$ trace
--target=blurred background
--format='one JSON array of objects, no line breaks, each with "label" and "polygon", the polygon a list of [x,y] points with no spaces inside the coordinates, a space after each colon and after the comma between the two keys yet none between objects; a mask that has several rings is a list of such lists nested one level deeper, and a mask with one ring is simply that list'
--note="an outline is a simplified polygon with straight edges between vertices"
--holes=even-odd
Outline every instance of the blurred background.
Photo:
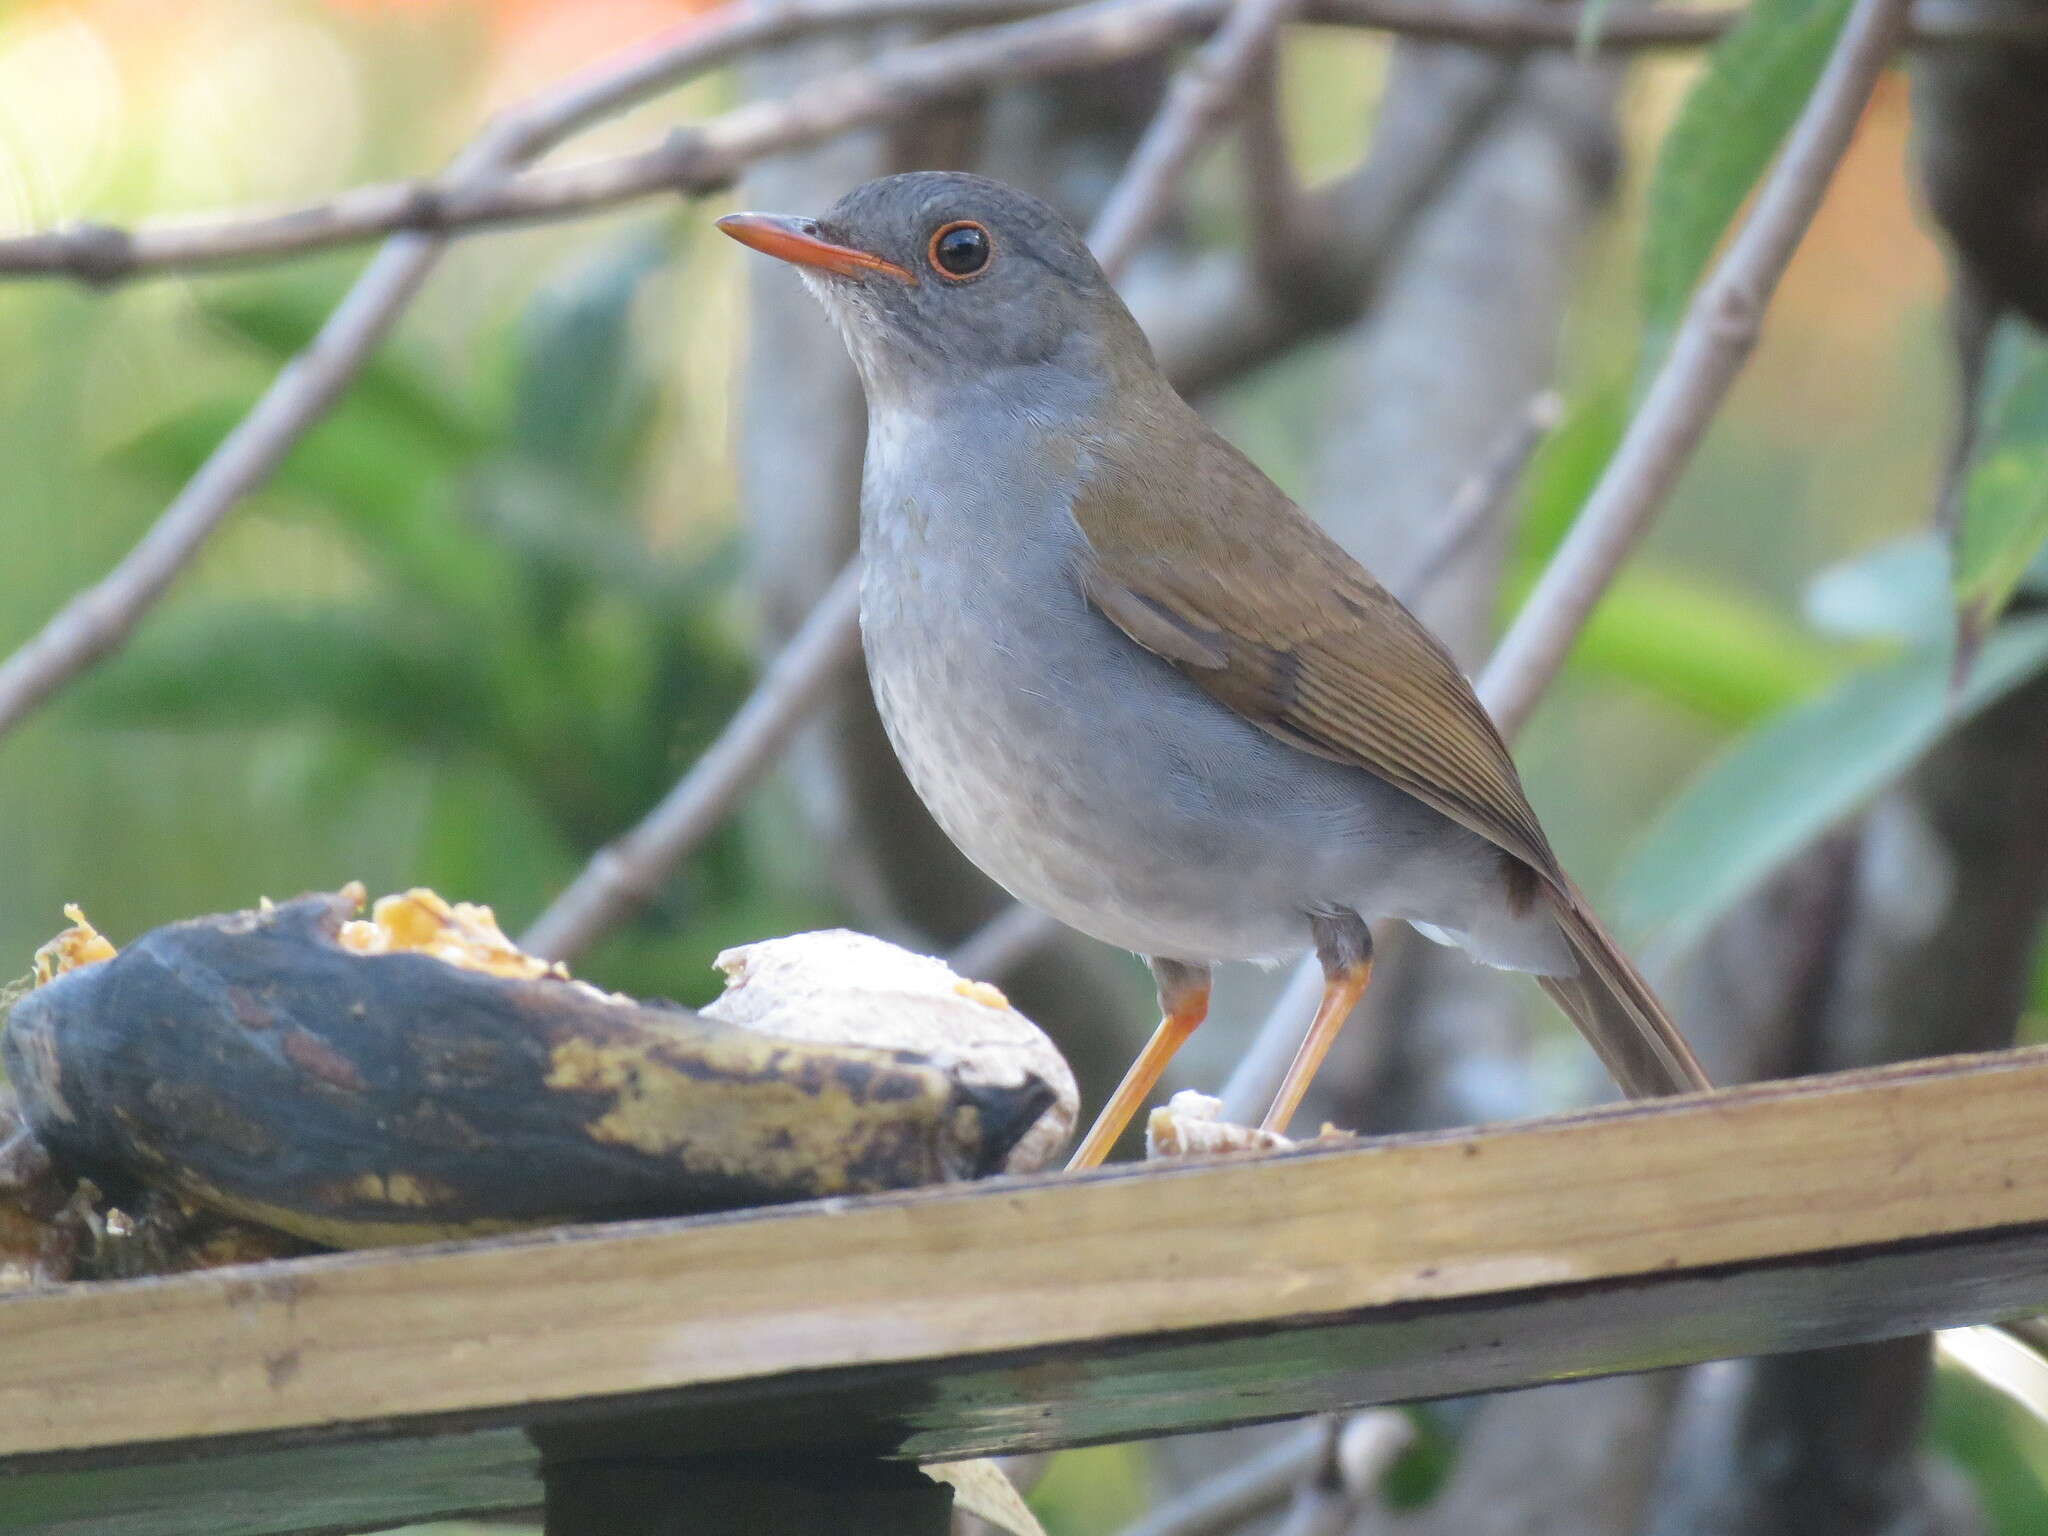
[{"label": "blurred background", "polygon": [[[710,218],[737,205],[812,211],[874,165],[821,152],[764,168],[757,183],[697,206],[662,200],[556,226],[494,232],[460,243],[356,388],[228,525],[129,646],[0,745],[0,975],[21,969],[73,900],[120,943],[163,921],[361,879],[375,892],[420,884],[493,905],[515,933],[704,749],[845,548],[846,522],[807,521],[759,435],[805,428],[745,411],[781,347],[823,358],[838,344],[788,281],[714,233]],[[1809,623],[1806,594],[1816,575],[1926,530],[1955,411],[1943,258],[1912,190],[1908,80],[1888,76],[1771,313],[1761,348],[1647,545],[1517,747],[1532,796],[1568,865],[1637,942],[1673,961],[1671,879],[1633,869],[1687,784],[1761,729],[1868,667],[1881,642]],[[492,111],[691,12],[651,0],[0,0],[0,235],[87,217],[117,223],[302,198],[440,167]],[[130,546],[347,287],[364,257],[352,251],[234,273],[149,280],[98,293],[58,281],[0,283],[0,646],[9,650]],[[578,962],[604,985],[699,1002],[717,991],[711,957],[741,940],[844,922],[942,946],[955,871],[875,868],[862,792],[833,784],[861,727],[842,721],[755,793],[667,886],[654,910]],[[1479,641],[1561,532],[1625,414],[1642,338],[1637,278],[1652,165],[1700,61],[1665,52],[1611,79],[1614,126],[1579,166],[1587,210],[1561,259],[1539,346],[1569,414],[1533,466],[1476,602],[1438,621]],[[1372,504],[1376,470],[1341,462],[1332,399],[1359,419],[1455,418],[1484,387],[1362,357],[1336,327],[1202,390],[1203,408],[1307,505]],[[1391,75],[1389,41],[1361,30],[1298,29],[1280,59],[1287,127],[1303,175],[1319,181],[1355,163]],[[1977,1385],[1941,1375],[1930,1442],[2004,1534],[2048,1530],[2048,1435]],[[1053,1536],[1114,1532],[1178,1475],[1173,1459],[1122,1446],[1055,1457],[1035,1496]],[[1072,1049],[1096,1086],[1149,1024],[1149,986],[1135,959],[1091,952],[1085,998],[1019,983],[1028,1008]],[[1165,246],[1130,278],[1142,317],[1148,276],[1245,241],[1246,205],[1230,148],[1198,165]],[[1576,1047],[1533,1007],[1537,1069],[1442,1094],[1467,1112],[1537,1108],[1581,1093]],[[627,149],[777,78],[775,62],[706,80],[595,128],[570,153]],[[1213,1087],[1241,1048],[1263,995],[1239,981],[1182,1067],[1181,1081]],[[1461,1421],[1441,1414],[1399,1475],[1406,1502],[1425,1503],[1449,1474]],[[1353,524],[1353,548],[1390,578],[1369,523]],[[1517,209],[1503,207],[1501,259],[1516,267]],[[1117,1021],[1104,1040],[1063,1036],[1076,1019]],[[2035,984],[2028,1030],[2047,1029],[2048,988]],[[1085,205],[1090,181],[1081,155],[1063,187]],[[1452,283],[1433,303],[1481,302]]]}]

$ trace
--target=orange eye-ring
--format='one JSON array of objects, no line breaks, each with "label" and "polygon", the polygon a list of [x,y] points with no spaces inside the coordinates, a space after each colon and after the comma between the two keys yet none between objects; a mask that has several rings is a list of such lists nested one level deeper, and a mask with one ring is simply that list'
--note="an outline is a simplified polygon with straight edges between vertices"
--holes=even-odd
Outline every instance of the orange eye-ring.
[{"label": "orange eye-ring", "polygon": [[977,276],[987,268],[993,256],[993,241],[987,229],[975,221],[959,220],[942,225],[932,236],[928,248],[928,262],[942,276],[954,282],[964,281]]}]

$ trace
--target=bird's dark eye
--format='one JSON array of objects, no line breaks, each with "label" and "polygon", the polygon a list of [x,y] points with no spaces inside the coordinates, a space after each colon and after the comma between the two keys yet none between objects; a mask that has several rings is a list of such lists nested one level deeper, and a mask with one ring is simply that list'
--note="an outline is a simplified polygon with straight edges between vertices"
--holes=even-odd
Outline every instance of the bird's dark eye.
[{"label": "bird's dark eye", "polygon": [[992,240],[986,228],[972,221],[956,221],[943,226],[933,234],[929,247],[929,263],[942,275],[955,280],[970,278],[986,268],[992,256]]}]

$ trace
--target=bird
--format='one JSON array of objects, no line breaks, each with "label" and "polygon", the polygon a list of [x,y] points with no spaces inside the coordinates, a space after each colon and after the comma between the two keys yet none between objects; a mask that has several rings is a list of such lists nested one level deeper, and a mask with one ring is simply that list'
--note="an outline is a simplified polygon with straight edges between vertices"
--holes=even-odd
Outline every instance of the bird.
[{"label": "bird", "polygon": [[860,629],[876,707],[907,777],[939,825],[969,859],[1018,899],[1095,938],[1146,957],[1157,987],[1162,1019],[1067,1165],[1099,1164],[1208,1011],[1212,967],[1227,961],[1277,962],[1313,946],[1325,978],[1321,1002],[1262,1125],[1283,1132],[1372,974],[1371,922],[1396,919],[1495,968],[1533,973],[1632,1097],[1705,1090],[1708,1079],[1662,1004],[1557,861],[1499,733],[1450,653],[1402,604],[1172,389],[1137,323],[1078,233],[1039,198],[980,175],[922,170],[863,183],[818,217],[734,212],[716,226],[743,245],[792,265],[846,342],[869,407],[860,507]]}]

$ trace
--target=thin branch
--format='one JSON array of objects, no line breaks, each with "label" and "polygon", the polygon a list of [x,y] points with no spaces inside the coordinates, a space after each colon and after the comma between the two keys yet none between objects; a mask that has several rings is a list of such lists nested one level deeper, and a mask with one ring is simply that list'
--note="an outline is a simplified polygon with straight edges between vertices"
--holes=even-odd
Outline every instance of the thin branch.
[{"label": "thin branch", "polygon": [[[1359,1414],[1340,1425],[1330,1465],[1318,1474],[1302,1479],[1293,1490],[1284,1516],[1272,1536],[1348,1536],[1368,1509],[1380,1505],[1378,1483],[1414,1439],[1413,1427],[1405,1417],[1391,1410],[1380,1410],[1378,1416]],[[1365,1454],[1347,1456],[1346,1436],[1351,1438]]]},{"label": "thin branch", "polygon": [[1300,0],[1235,0],[1217,33],[1175,77],[1165,99],[1134,150],[1122,176],[1106,200],[1089,235],[1089,242],[1106,274],[1118,276],[1164,214],[1180,178],[1207,141],[1231,118],[1253,73],[1270,58],[1277,30],[1299,9]]},{"label": "thin branch", "polygon": [[[848,129],[906,115],[996,80],[1023,79],[1113,62],[1158,49],[1213,20],[1223,0],[1098,0],[1093,4],[888,51],[872,63],[807,83],[791,97],[752,102],[634,152],[510,175],[452,177],[366,185],[300,208],[130,232],[95,226],[0,242],[0,274],[67,273],[100,283],[177,267],[203,266],[324,249],[397,231],[450,234],[489,226],[576,217],[658,193],[697,194],[723,188],[752,160],[816,142]],[[721,64],[751,46],[783,40],[805,29],[795,20],[817,12],[836,24],[917,16],[936,18],[1020,8],[972,0],[791,0],[756,26],[745,9],[711,14],[708,38],[693,38],[676,78]]]},{"label": "thin branch", "polygon": [[767,669],[756,688],[711,746],[647,816],[628,833],[599,852],[521,938],[522,948],[550,958],[570,959],[653,896],[682,857],[709,833],[766,767],[823,696],[834,675],[858,653],[858,570],[849,562]]},{"label": "thin branch", "polygon": [[[92,221],[0,241],[0,277],[65,276],[96,284],[317,251],[403,231],[448,235],[499,225],[578,217],[615,204],[668,192],[702,193],[724,187],[750,159],[811,143],[845,129],[904,116],[980,85],[1120,62],[1214,28],[1233,8],[1227,0],[1115,0],[1063,8],[1044,0],[785,0],[777,6],[723,8],[635,58],[623,77],[610,64],[590,72],[529,119],[523,112],[501,126],[538,134],[533,148],[497,160],[496,173],[366,185],[302,206],[125,229]],[[589,120],[751,51],[815,32],[902,20],[945,22],[1017,15],[1032,19],[893,51],[872,67],[825,78],[806,88],[803,102],[761,102],[638,152],[515,177],[504,172]],[[1577,46],[1580,7],[1530,0],[1302,0],[1301,20],[1514,52]],[[1732,7],[1614,12],[1602,21],[1596,46],[1607,53],[1693,47],[1717,40],[1743,13]],[[1922,44],[2048,40],[2048,13],[1978,13],[1955,0],[1920,0],[1909,40]]]},{"label": "thin branch", "polygon": [[[400,231],[451,234],[498,225],[577,217],[627,201],[669,192],[701,193],[724,187],[750,161],[857,127],[904,116],[983,85],[1105,65],[1150,53],[1216,26],[1233,8],[1224,0],[1104,0],[1045,13],[1044,0],[786,0],[776,7],[723,9],[631,62],[628,74],[598,69],[550,101],[550,111],[506,120],[505,145],[528,137],[527,149],[495,158],[483,174],[367,185],[301,207],[126,229],[92,223],[0,241],[0,276],[67,276],[94,283],[317,251]],[[908,19],[953,21],[1021,13],[1029,18],[889,51],[872,63],[809,83],[792,98],[753,103],[636,152],[512,176],[508,168],[591,119],[748,52],[817,30]],[[1511,50],[1571,46],[1577,39],[1576,7],[1537,0],[1303,0],[1302,19]],[[1603,23],[1600,46],[1614,50],[1692,46],[1716,38],[1741,12],[1730,9],[1624,12]],[[2008,32],[2032,22],[1972,20],[1943,6],[1932,35],[1957,38]]]},{"label": "thin branch", "polygon": [[[1313,1420],[1250,1459],[1230,1467],[1161,1504],[1125,1528],[1120,1536],[1216,1536],[1286,1504],[1303,1484],[1325,1484],[1334,1496],[1332,1504],[1355,1506],[1369,1496],[1390,1467],[1414,1443],[1413,1425],[1398,1409],[1377,1408]],[[1315,1528],[1301,1517],[1309,1512],[1297,1509],[1291,1529]],[[1344,1525],[1323,1523],[1321,1529],[1343,1529]]]},{"label": "thin branch", "polygon": [[1063,930],[1058,920],[1035,908],[1014,902],[999,911],[951,951],[946,961],[957,974],[974,979],[998,981]]},{"label": "thin branch", "polygon": [[1218,1536],[1279,1506],[1303,1477],[1312,1475],[1327,1461],[1328,1431],[1325,1421],[1317,1420],[1300,1425],[1282,1440],[1163,1501],[1123,1529],[1119,1536]]},{"label": "thin branch", "polygon": [[290,361],[248,415],[231,431],[133,549],[103,579],[78,594],[0,666],[0,738],[71,678],[119,647],[240,498],[267,480],[303,433],[334,403],[425,281],[442,243],[429,237],[403,235],[380,252],[305,350]]},{"label": "thin branch", "polygon": [[1155,262],[1125,287],[1167,376],[1183,394],[1195,399],[1269,360],[1303,339],[1351,323],[1368,305],[1381,276],[1444,180],[1485,133],[1511,96],[1521,66],[1512,55],[1424,51],[1396,72],[1375,123],[1367,156],[1359,167],[1309,191],[1303,223],[1328,234],[1296,251],[1287,283],[1271,285],[1246,254],[1237,250],[1205,252],[1190,259]]},{"label": "thin branch", "polygon": [[1244,85],[1239,131],[1241,159],[1246,198],[1250,265],[1260,282],[1270,289],[1286,286],[1303,260],[1310,259],[1328,225],[1315,219],[1316,209],[1294,168],[1285,130],[1279,81],[1278,48],[1270,44],[1254,63]]},{"label": "thin branch", "polygon": [[[387,242],[307,347],[287,364],[246,417],[229,433],[141,540],[104,579],[77,595],[0,666],[0,738],[73,677],[121,646],[238,501],[265,482],[309,428],[334,404],[419,290],[445,247],[443,239],[403,233]],[[730,25],[718,19],[671,30],[572,77],[490,123],[452,165],[444,181],[454,190],[497,183],[509,168],[536,156],[593,119],[628,106],[658,87],[721,61],[732,44]],[[866,0],[828,0],[845,9]]]},{"label": "thin branch", "polygon": [[1434,538],[1407,571],[1387,583],[1407,603],[1415,604],[1439,582],[1477,536],[1499,520],[1538,449],[1563,418],[1564,399],[1553,390],[1544,390],[1533,397],[1478,468],[1459,486],[1433,532]]},{"label": "thin branch", "polygon": [[1691,305],[1673,346],[1599,483],[1480,677],[1477,689],[1505,735],[1514,735],[1558,672],[1596,604],[1660,506],[1701,439],[1757,341],[1762,317],[1853,136],[1871,91],[1903,38],[1909,0],[1858,0],[1831,58],[1738,233]]}]

